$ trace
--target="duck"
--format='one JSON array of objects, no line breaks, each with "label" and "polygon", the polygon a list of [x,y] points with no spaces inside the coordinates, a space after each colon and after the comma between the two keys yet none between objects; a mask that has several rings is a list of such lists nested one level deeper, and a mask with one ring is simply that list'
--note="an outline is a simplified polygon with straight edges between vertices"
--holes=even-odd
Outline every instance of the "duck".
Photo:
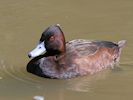
[{"label": "duck", "polygon": [[59,24],[55,24],[48,27],[42,34],[38,44],[37,45],[33,50],[28,53],[29,58],[31,58],[31,59],[28,63],[26,68],[28,72],[36,75],[42,77],[54,79],[68,79],[80,76],[91,75],[97,73],[106,69],[111,69],[115,67],[119,62],[122,49],[125,46],[126,40],[121,40],[118,42],[114,42],[98,40],[77,39],[76,39],[65,42],[65,37],[63,32]]}]

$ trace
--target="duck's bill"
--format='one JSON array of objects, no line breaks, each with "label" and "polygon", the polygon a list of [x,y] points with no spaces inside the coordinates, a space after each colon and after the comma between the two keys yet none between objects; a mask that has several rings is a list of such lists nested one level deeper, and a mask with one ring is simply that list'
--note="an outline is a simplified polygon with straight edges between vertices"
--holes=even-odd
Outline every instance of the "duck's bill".
[{"label": "duck's bill", "polygon": [[30,58],[34,58],[43,54],[47,51],[46,50],[44,42],[42,42],[38,44],[35,49],[34,48],[31,52],[30,51],[28,55],[29,57]]}]

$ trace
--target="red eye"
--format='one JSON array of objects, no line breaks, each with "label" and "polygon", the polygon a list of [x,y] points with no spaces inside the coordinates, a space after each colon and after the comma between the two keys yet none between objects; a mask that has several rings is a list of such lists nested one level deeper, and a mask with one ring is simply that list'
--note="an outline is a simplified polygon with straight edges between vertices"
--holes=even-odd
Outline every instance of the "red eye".
[{"label": "red eye", "polygon": [[50,37],[50,41],[52,41],[56,38],[53,36],[52,36]]}]

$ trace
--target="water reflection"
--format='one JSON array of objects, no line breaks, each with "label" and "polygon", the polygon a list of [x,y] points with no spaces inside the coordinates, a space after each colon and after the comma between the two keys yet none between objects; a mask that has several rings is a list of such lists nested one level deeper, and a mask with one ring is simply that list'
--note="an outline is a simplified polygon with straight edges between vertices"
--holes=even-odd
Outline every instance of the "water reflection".
[{"label": "water reflection", "polygon": [[93,90],[93,85],[100,80],[102,80],[106,79],[106,76],[107,78],[110,72],[111,71],[107,70],[103,72],[100,72],[97,74],[90,76],[89,75],[87,76],[82,77],[69,80],[68,79],[67,86],[68,86],[67,89],[79,92],[92,92]]}]

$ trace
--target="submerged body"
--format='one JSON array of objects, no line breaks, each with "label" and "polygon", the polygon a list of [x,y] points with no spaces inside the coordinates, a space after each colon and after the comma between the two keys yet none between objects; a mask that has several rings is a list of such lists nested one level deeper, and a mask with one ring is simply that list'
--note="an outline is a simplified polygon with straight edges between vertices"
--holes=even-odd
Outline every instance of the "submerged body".
[{"label": "submerged body", "polygon": [[[125,43],[125,40],[123,40],[117,43],[115,43],[107,41],[94,41],[79,39],[73,40],[65,43],[61,43],[61,41],[65,42],[63,41],[66,39],[60,41],[60,38],[56,38],[58,39],[54,39],[54,41],[46,41],[45,39],[46,44],[45,46],[47,51],[46,52],[44,55],[41,55],[36,57],[29,62],[27,66],[27,71],[40,76],[45,77],[63,79],[70,78],[78,76],[81,76],[89,74],[93,74],[97,72],[101,71],[108,68],[113,68],[119,61],[121,50]],[[52,32],[52,33],[56,31],[59,35],[59,30],[61,34],[62,32],[59,27],[60,26],[52,26],[53,31],[49,30],[51,29],[51,27],[42,34],[46,34],[48,30],[48,32]],[[47,45],[50,44],[51,42],[50,49],[49,49]],[[62,48],[62,46],[58,46],[57,43],[61,45],[62,44],[64,44]],[[57,33],[54,33],[55,37],[54,38],[58,37],[55,34]],[[55,47],[59,47],[55,49],[54,49],[54,45],[56,45]],[[30,53],[30,57],[31,56],[34,54]],[[47,35],[45,35],[45,37],[46,39]],[[59,28],[58,32],[57,29],[57,28]],[[58,42],[56,41],[59,40]],[[53,45],[53,49],[52,47]]]}]

